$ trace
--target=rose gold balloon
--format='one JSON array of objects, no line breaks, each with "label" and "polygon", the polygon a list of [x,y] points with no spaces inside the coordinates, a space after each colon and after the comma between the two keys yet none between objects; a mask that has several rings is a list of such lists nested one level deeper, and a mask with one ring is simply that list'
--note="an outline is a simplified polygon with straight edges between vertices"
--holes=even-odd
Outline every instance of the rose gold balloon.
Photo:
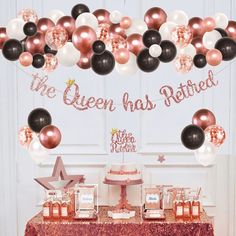
[{"label": "rose gold balloon", "polygon": [[127,63],[130,57],[130,53],[129,53],[128,49],[124,48],[120,48],[120,49],[115,50],[114,55],[116,62],[120,64],[124,64]]},{"label": "rose gold balloon", "polygon": [[97,31],[97,37],[98,39],[103,41],[105,43],[109,43],[110,39],[110,25],[105,23],[101,24],[100,23]]},{"label": "rose gold balloon", "polygon": [[177,26],[172,32],[171,37],[172,35],[172,39],[176,45],[182,48],[182,47],[186,47],[192,40],[193,36],[191,31],[189,27],[183,26]]},{"label": "rose gold balloon", "polygon": [[44,55],[45,61],[45,63],[43,67],[43,70],[47,72],[51,72],[55,70],[58,64],[58,60],[55,55],[48,53]]},{"label": "rose gold balloon", "polygon": [[201,18],[197,17],[194,17],[190,19],[188,25],[191,31],[192,31],[193,37],[195,37],[202,36],[204,33],[204,27],[203,20]]},{"label": "rose gold balloon", "polygon": [[81,54],[80,59],[77,64],[80,68],[85,69],[89,69],[91,66],[91,58],[93,54],[92,50],[90,51],[89,52],[85,54]]},{"label": "rose gold balloon", "polygon": [[144,16],[144,20],[146,23],[149,29],[159,29],[162,24],[166,22],[167,16],[167,15],[163,9],[156,7],[152,7],[154,8],[151,8],[146,12]]},{"label": "rose gold balloon", "polygon": [[191,70],[193,66],[193,62],[192,58],[188,55],[179,55],[175,60],[175,67],[177,71],[178,72],[183,73],[187,73]]},{"label": "rose gold balloon", "polygon": [[197,53],[197,54],[201,54],[206,55],[207,51],[208,51],[204,46],[202,42],[202,38],[201,37],[197,37],[193,39],[191,43],[195,48]]},{"label": "rose gold balloon", "polygon": [[203,19],[203,24],[205,31],[205,32],[209,32],[213,30],[214,30],[214,29],[216,26],[215,20],[211,17],[205,17],[207,18]]},{"label": "rose gold balloon", "polygon": [[33,56],[36,53],[44,53],[44,48],[46,44],[45,42],[44,35],[41,33],[39,32],[37,33],[33,36],[27,38],[25,45],[26,50],[32,54]]},{"label": "rose gold balloon", "polygon": [[38,18],[37,14],[34,10],[30,9],[22,9],[18,14],[18,18],[20,18],[24,20],[26,22],[30,22],[28,21],[36,23],[38,22]]},{"label": "rose gold balloon", "polygon": [[99,9],[93,12],[93,13],[96,17],[98,21],[99,24],[107,23],[108,24],[112,24],[110,21],[109,16],[110,18],[110,12],[104,9]]},{"label": "rose gold balloon", "polygon": [[216,124],[216,120],[214,115],[210,110],[206,109],[201,109],[197,111],[193,116],[192,120],[192,124],[196,125],[200,127],[204,130],[209,126],[214,125]]},{"label": "rose gold balloon", "polygon": [[66,30],[68,34],[68,37],[71,38],[74,31],[76,27],[75,26],[75,22],[74,18],[73,18],[70,16],[64,16],[58,20],[57,25],[60,26]]},{"label": "rose gold balloon", "polygon": [[126,29],[130,28],[130,27],[132,23],[132,21],[130,17],[126,16],[122,18],[120,23],[120,27],[126,30]]},{"label": "rose gold balloon", "polygon": [[144,45],[142,39],[142,35],[138,34],[132,34],[127,37],[127,42],[129,51],[133,53],[137,56],[139,53],[144,47]]},{"label": "rose gold balloon", "polygon": [[228,25],[226,29],[226,31],[230,37],[234,39],[235,41],[236,39],[236,21],[229,21]]},{"label": "rose gold balloon", "polygon": [[0,49],[2,49],[3,45],[5,42],[6,41],[8,40],[8,37],[6,33],[6,28],[2,27],[0,27]]},{"label": "rose gold balloon", "polygon": [[113,52],[121,48],[127,48],[127,43],[125,39],[121,36],[119,35],[115,35],[111,40],[112,52]]},{"label": "rose gold balloon", "polygon": [[120,24],[112,24],[109,29],[110,31],[110,36],[113,37],[115,35],[119,35],[123,37],[124,38],[126,38],[127,37],[125,33],[125,30],[122,28],[121,28]]},{"label": "rose gold balloon", "polygon": [[33,133],[31,129],[27,126],[25,126],[19,130],[18,137],[20,144],[24,147],[28,148],[33,138]]},{"label": "rose gold balloon", "polygon": [[205,136],[206,140],[209,140],[207,141],[211,142],[217,147],[221,146],[224,142],[226,137],[226,134],[224,130],[221,126],[217,125],[211,125],[206,128],[204,132],[205,132]]},{"label": "rose gold balloon", "polygon": [[208,64],[212,66],[216,66],[220,64],[222,60],[222,53],[217,49],[212,49],[208,51],[206,55],[206,60]]},{"label": "rose gold balloon", "polygon": [[31,65],[33,61],[33,57],[31,53],[27,52],[23,52],[23,54],[22,52],[19,58],[19,61],[22,66],[26,67]]},{"label": "rose gold balloon", "polygon": [[45,35],[45,39],[46,43],[51,49],[56,50],[57,50],[65,45],[68,39],[68,35],[66,30],[60,26],[55,26],[47,31]]},{"label": "rose gold balloon", "polygon": [[79,26],[74,32],[72,36],[72,41],[75,47],[83,53],[85,54],[91,50],[92,46],[92,44],[97,38],[96,32],[90,27],[88,26]]},{"label": "rose gold balloon", "polygon": [[59,129],[55,126],[51,125],[47,125],[49,126],[45,126],[40,132],[39,137],[40,142],[44,147],[48,149],[52,149],[56,147],[60,144],[61,140],[61,133]]},{"label": "rose gold balloon", "polygon": [[37,24],[37,27],[38,31],[44,34],[46,34],[46,32],[50,29],[55,26],[54,22],[51,19],[47,18],[43,18],[39,19],[39,20]]}]

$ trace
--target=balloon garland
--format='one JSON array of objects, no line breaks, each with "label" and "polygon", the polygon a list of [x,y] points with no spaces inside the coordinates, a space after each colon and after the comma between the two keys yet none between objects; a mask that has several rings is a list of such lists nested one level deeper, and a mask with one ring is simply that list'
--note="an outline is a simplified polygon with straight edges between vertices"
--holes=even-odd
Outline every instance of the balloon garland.
[{"label": "balloon garland", "polygon": [[32,66],[37,69],[41,69],[47,72],[51,72],[57,68],[58,64],[65,66],[72,66],[76,65],[83,69],[87,69],[91,67],[94,72],[100,75],[105,75],[110,73],[115,68],[121,75],[130,75],[135,73],[139,69],[145,72],[150,72],[154,71],[159,67],[160,63],[168,63],[174,60],[174,65],[177,71],[183,73],[189,72],[194,66],[199,69],[204,67],[208,64],[212,66],[217,66],[223,61],[233,60],[236,56],[236,21],[228,20],[227,16],[222,13],[218,13],[213,17],[207,17],[203,19],[199,17],[193,17],[189,19],[187,14],[181,10],[176,10],[168,14],[162,9],[158,7],[150,8],[144,15],[144,19],[132,19],[128,16],[124,16],[117,10],[110,12],[105,9],[99,9],[91,13],[89,7],[83,4],[76,4],[71,11],[71,16],[65,14],[59,10],[52,10],[47,17],[39,18],[36,12],[30,9],[24,9],[19,12],[17,18],[10,20],[6,27],[0,27],[0,48],[4,57],[8,60],[13,61],[19,60],[20,64],[24,67]]}]

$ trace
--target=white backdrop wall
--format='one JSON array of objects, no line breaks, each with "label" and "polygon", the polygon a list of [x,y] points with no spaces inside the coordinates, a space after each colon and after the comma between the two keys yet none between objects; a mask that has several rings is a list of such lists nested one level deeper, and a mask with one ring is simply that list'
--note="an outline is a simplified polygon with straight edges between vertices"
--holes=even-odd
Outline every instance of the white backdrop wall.
[{"label": "white backdrop wall", "polygon": [[[18,69],[14,63],[8,62],[0,55],[1,65],[0,94],[0,158],[1,162],[0,169],[1,188],[0,203],[1,212],[0,217],[0,234],[5,236],[22,235],[27,221],[40,210],[39,204],[42,198],[43,192],[41,187],[33,181],[34,177],[51,175],[54,162],[57,155],[61,155],[66,166],[67,172],[72,174],[79,173],[85,175],[87,183],[99,183],[99,204],[109,204],[109,192],[113,191],[118,194],[118,189],[110,189],[102,183],[108,165],[113,162],[120,162],[123,154],[111,154],[109,149],[110,133],[111,128],[126,129],[134,134],[138,141],[137,153],[125,154],[125,161],[138,163],[142,169],[145,184],[172,184],[180,186],[202,187],[204,196],[203,200],[205,208],[210,216],[214,219],[216,236],[231,236],[236,235],[235,214],[236,197],[235,178],[235,108],[236,85],[235,78],[236,72],[234,63],[219,74],[216,73],[229,64],[225,63],[213,70],[219,82],[219,85],[178,104],[174,104],[168,108],[164,106],[163,100],[157,103],[157,108],[153,111],[126,113],[118,104],[116,112],[100,111],[95,110],[80,112],[62,103],[62,93],[54,99],[45,98],[29,90],[31,80],[30,76]],[[187,75],[177,74],[172,64],[162,64],[156,71],[150,74],[139,72],[135,75],[130,77],[121,77],[115,70],[110,75],[101,77],[88,70],[84,71],[76,67],[72,68],[59,67],[56,71],[49,75],[49,83],[64,91],[66,81],[70,78],[74,78],[79,85],[81,94],[89,96],[113,98],[116,103],[120,103],[123,93],[128,91],[132,99],[143,97],[147,94],[154,100],[163,98],[159,95],[160,87],[167,84],[176,88],[180,83],[188,80],[199,81],[207,78],[207,70],[194,70]],[[204,168],[195,161],[194,154],[183,148],[180,141],[180,135],[182,128],[191,123],[192,114],[197,110],[204,107],[211,109],[216,115],[218,123],[224,127],[227,132],[227,141],[218,153],[216,165]],[[37,107],[44,107],[49,110],[53,118],[53,123],[61,129],[63,136],[62,143],[41,166],[37,166],[31,160],[27,152],[20,147],[17,142],[17,130],[27,123],[27,117],[30,111]],[[163,0],[158,1],[150,0],[143,1],[129,0],[114,1],[110,0],[82,1],[89,6],[92,11],[98,8],[116,9],[134,18],[142,18],[147,9],[157,5],[169,12],[175,9],[182,9],[192,16],[203,16],[212,15],[216,12],[223,12],[232,18],[236,18],[236,8],[234,0],[221,0],[195,1],[179,0],[175,2]],[[79,2],[73,0],[63,1],[38,1],[34,0],[6,1],[0,0],[0,25],[4,26],[21,8],[34,8],[40,16],[46,16],[49,11],[56,8],[61,9],[68,15],[72,7]],[[139,204],[139,188],[133,187],[129,189],[129,199],[134,204]],[[156,161],[159,153],[165,154],[167,160],[162,164]],[[36,72],[31,68],[25,72],[30,73]]]}]

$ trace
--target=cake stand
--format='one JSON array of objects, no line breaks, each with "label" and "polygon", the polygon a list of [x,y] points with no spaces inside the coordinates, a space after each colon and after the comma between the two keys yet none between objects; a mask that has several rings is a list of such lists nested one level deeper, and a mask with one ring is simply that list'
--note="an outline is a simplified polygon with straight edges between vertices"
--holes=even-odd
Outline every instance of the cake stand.
[{"label": "cake stand", "polygon": [[116,181],[105,179],[104,182],[104,184],[113,185],[118,185],[121,187],[120,198],[119,203],[116,205],[114,210],[110,211],[108,211],[108,216],[113,218],[114,219],[128,219],[135,216],[135,211],[130,210],[132,209],[132,208],[127,199],[127,194],[126,189],[128,185],[138,185],[143,183],[142,179],[136,180],[117,181]]}]

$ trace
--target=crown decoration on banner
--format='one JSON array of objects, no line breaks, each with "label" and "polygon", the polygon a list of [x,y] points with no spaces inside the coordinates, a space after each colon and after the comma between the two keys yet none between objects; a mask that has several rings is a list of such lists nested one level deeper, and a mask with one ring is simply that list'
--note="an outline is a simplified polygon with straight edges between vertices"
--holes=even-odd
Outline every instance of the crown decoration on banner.
[{"label": "crown decoration on banner", "polygon": [[193,64],[197,68],[203,68],[208,64],[211,66],[218,66],[222,61],[229,61],[234,59],[236,55],[236,21],[230,20],[224,13],[218,13],[213,17],[207,17],[203,19],[197,16],[190,18],[183,10],[176,10],[168,14],[162,9],[158,7],[154,7],[147,10],[143,19],[132,19],[128,16],[123,16],[122,13],[116,10],[111,12],[105,9],[98,9],[91,13],[89,7],[83,4],[76,4],[71,11],[71,16],[65,14],[59,10],[53,10],[46,16],[39,18],[36,12],[30,9],[24,9],[19,12],[16,18],[9,21],[6,27],[0,27],[0,48],[4,57],[8,60],[13,61],[19,60],[20,64],[24,67],[32,66],[37,69],[41,68],[47,72],[51,72],[55,70],[59,64],[65,66],[72,66],[76,65],[83,69],[87,69],[91,67],[94,72],[100,75],[104,75],[108,74],[115,68],[117,72],[123,75],[130,75],[135,73],[139,69],[145,72],[150,72],[154,71],[159,67],[160,63],[168,63],[174,60],[174,66],[178,72],[187,73],[193,68]]}]

